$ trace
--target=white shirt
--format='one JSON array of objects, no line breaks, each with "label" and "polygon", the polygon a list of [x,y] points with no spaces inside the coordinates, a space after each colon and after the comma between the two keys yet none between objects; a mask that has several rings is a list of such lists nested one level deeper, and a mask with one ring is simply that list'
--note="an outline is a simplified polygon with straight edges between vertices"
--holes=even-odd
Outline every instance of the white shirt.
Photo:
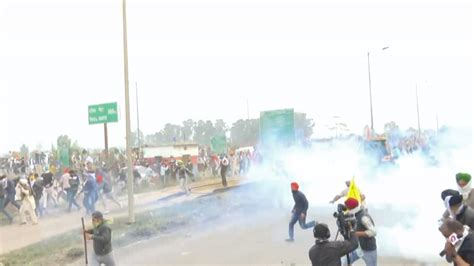
[{"label": "white shirt", "polygon": [[[349,189],[350,188],[347,188],[342,191],[341,192],[338,196],[342,198],[347,196]],[[362,200],[361,204],[364,208],[366,205],[366,204],[365,200]],[[361,196],[363,195],[362,191],[359,190],[359,192]]]},{"label": "white shirt", "polygon": [[366,216],[363,216],[361,219],[362,224],[368,229],[365,231],[364,231],[367,235],[369,237],[375,237],[377,233],[375,227],[375,226],[372,222],[370,218]]}]

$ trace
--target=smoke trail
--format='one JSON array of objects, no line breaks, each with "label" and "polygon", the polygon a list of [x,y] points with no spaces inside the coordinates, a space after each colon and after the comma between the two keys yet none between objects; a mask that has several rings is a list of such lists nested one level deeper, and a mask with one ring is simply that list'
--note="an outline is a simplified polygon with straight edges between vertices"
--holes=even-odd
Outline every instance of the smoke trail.
[{"label": "smoke trail", "polygon": [[328,202],[345,187],[344,181],[348,180],[355,176],[357,185],[367,197],[368,209],[374,218],[378,231],[379,252],[381,256],[403,257],[428,262],[440,260],[437,255],[444,246],[444,240],[438,230],[438,221],[445,210],[440,195],[441,191],[448,188],[456,188],[454,174],[460,171],[472,171],[471,163],[473,158],[470,131],[446,131],[439,136],[429,155],[419,152],[401,157],[395,165],[386,167],[373,165],[370,160],[371,155],[363,152],[358,142],[354,140],[337,141],[315,144],[310,149],[294,148],[287,150],[272,150],[270,159],[252,170],[250,174],[251,178],[265,181],[271,189],[259,188],[258,194],[267,194],[269,198],[275,199],[275,204],[288,205],[292,202],[288,184],[293,181],[299,182],[312,206],[317,206],[325,209],[329,207],[336,209]]}]

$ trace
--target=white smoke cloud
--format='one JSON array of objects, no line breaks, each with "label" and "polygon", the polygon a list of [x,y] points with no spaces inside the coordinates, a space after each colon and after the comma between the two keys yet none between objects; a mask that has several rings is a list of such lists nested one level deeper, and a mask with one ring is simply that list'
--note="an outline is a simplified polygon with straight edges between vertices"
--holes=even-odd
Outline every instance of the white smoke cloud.
[{"label": "white smoke cloud", "polygon": [[[392,166],[374,166],[370,162],[368,154],[363,153],[356,141],[349,140],[315,144],[310,148],[294,148],[290,150],[271,151],[272,160],[267,160],[263,165],[253,168],[249,178],[265,181],[272,188],[265,190],[259,189],[258,193],[268,193],[268,197],[275,199],[275,204],[288,205],[292,203],[289,185],[292,181],[297,181],[313,207],[320,209],[336,208],[328,203],[333,197],[345,188],[344,182],[354,177],[358,186],[367,198],[367,206],[375,221],[378,232],[377,238],[380,256],[401,257],[426,262],[439,261],[438,254],[444,246],[444,240],[438,230],[438,221],[445,210],[440,195],[442,190],[456,187],[454,175],[458,172],[472,172],[472,161],[473,157],[470,131],[458,133],[449,131],[439,136],[436,146],[432,148],[429,156],[419,151],[413,154],[403,156]],[[316,214],[327,218],[332,213]]]}]

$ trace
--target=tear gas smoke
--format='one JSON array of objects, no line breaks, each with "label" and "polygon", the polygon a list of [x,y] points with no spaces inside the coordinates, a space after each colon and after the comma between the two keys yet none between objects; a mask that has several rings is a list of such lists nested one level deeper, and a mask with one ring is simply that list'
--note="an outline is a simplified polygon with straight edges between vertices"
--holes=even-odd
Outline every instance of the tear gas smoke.
[{"label": "tear gas smoke", "polygon": [[[444,240],[438,230],[438,221],[445,209],[440,196],[441,191],[448,188],[456,188],[454,175],[458,172],[472,172],[472,147],[470,130],[465,132],[446,131],[436,137],[436,142],[428,154],[418,151],[409,155],[403,155],[392,165],[376,165],[371,162],[372,154],[364,153],[356,140],[340,140],[315,144],[310,148],[292,148],[288,150],[271,150],[271,159],[253,168],[249,174],[251,179],[260,180],[269,185],[267,189],[261,187],[254,193],[265,194],[277,204],[290,207],[292,200],[289,185],[292,181],[297,181],[309,200],[311,207],[318,207],[318,210],[331,210],[326,213],[312,213],[311,217],[329,217],[337,205],[328,204],[332,198],[346,188],[344,182],[354,177],[357,185],[366,197],[367,208],[375,220],[379,250],[379,256],[401,257],[426,262],[439,261],[438,253],[444,246]],[[264,154],[264,159],[269,158]]]}]

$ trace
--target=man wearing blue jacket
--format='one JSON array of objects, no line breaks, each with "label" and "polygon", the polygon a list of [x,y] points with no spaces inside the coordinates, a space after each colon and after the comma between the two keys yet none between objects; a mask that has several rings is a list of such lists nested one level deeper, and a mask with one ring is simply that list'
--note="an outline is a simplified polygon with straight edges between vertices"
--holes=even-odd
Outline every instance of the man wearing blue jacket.
[{"label": "man wearing blue jacket", "polygon": [[289,224],[289,238],[285,240],[288,242],[294,242],[294,226],[298,221],[301,228],[306,229],[313,228],[316,224],[315,220],[309,223],[306,223],[306,216],[309,205],[307,200],[304,194],[299,190],[299,185],[295,182],[291,182],[291,188],[295,204],[292,211],[292,217]]}]

